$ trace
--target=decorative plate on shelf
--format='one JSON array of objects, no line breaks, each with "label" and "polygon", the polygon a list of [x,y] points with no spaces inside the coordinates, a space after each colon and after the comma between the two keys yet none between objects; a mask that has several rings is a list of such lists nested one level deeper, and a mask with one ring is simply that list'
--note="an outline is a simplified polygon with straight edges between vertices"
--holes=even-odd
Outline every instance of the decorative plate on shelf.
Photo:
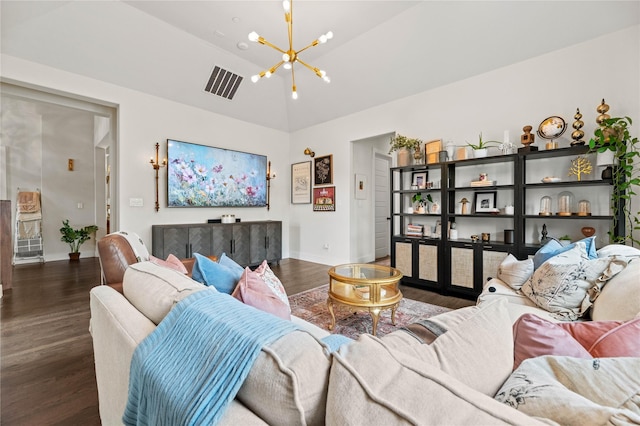
[{"label": "decorative plate on shelf", "polygon": [[561,178],[557,177],[544,177],[542,180],[543,183],[551,183],[560,182],[561,180]]}]

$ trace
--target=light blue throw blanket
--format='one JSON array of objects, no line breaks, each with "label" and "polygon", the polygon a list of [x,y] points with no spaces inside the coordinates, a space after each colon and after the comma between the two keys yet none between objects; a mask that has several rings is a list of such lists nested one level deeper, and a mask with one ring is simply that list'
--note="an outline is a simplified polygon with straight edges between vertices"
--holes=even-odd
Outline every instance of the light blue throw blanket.
[{"label": "light blue throw blanket", "polygon": [[247,306],[227,294],[222,294],[213,289],[206,289],[188,297],[176,305],[158,326],[136,349],[132,357],[129,386],[129,398],[122,421],[127,425],[210,425],[218,422],[242,385],[262,347],[297,328],[293,323]]}]

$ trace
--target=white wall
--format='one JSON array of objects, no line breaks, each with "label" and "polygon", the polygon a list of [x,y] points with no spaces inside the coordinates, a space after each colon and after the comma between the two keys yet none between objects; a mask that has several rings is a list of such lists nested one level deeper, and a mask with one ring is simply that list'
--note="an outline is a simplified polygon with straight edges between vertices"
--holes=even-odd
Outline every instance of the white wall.
[{"label": "white wall", "polygon": [[[290,184],[289,137],[287,133],[247,123],[125,88],[6,55],[2,55],[2,77],[4,81],[51,89],[87,99],[118,108],[118,151],[115,165],[119,173],[112,199],[118,208],[112,211],[117,228],[138,233],[147,244],[151,247],[151,224],[161,224],[205,222],[222,214],[232,213],[244,220],[283,220],[283,257],[289,257],[288,213]],[[271,186],[271,209],[261,208],[166,208],[166,170],[161,170],[160,203],[160,212],[156,213],[154,208],[155,196],[153,168],[149,165],[149,159],[154,153],[155,143],[160,142],[162,148],[161,155],[166,155],[166,142],[167,138],[267,155],[272,162],[272,172],[278,173]],[[143,198],[144,207],[129,207],[130,198]],[[89,144],[93,146],[93,132]]]},{"label": "white wall", "polygon": [[[611,116],[629,116],[634,120],[633,134],[640,134],[640,47],[640,25],[630,28],[445,86],[296,132],[291,134],[291,162],[302,161],[304,147],[309,146],[319,155],[333,154],[337,199],[336,213],[314,213],[309,206],[302,205],[292,206],[291,227],[296,233],[292,234],[291,249],[292,256],[321,263],[334,264],[351,261],[351,246],[357,243],[349,239],[350,212],[349,207],[352,155],[349,142],[393,131],[427,140],[437,139],[452,140],[459,145],[464,145],[465,141],[475,141],[479,132],[483,132],[485,139],[502,139],[504,130],[509,130],[512,140],[519,140],[524,125],[536,126],[550,115],[560,115],[571,125],[577,107],[583,112],[584,130],[587,136],[592,135],[595,128],[596,107],[604,97],[611,108]],[[559,141],[561,147],[569,146],[571,131],[567,131]],[[640,201],[637,196],[632,203],[634,211],[640,210]],[[323,243],[329,243],[330,250],[322,249]]]}]

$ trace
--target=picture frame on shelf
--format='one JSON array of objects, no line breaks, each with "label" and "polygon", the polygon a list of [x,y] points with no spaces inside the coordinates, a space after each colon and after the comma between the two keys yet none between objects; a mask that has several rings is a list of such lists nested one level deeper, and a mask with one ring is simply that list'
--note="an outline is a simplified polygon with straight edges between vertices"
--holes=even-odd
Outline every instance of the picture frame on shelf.
[{"label": "picture frame on shelf", "polygon": [[295,163],[291,165],[291,204],[309,204],[312,202],[311,181],[311,170],[312,164],[310,160],[305,162]]},{"label": "picture frame on shelf", "polygon": [[335,211],[335,186],[331,186],[329,187],[321,187],[313,189],[313,211],[328,212]]},{"label": "picture frame on shelf", "polygon": [[495,212],[496,206],[497,191],[487,191],[485,192],[476,192],[474,195],[474,203],[475,213],[491,213]]},{"label": "picture frame on shelf", "polygon": [[427,185],[428,177],[428,172],[426,171],[423,171],[419,172],[413,172],[412,175],[412,186],[416,186],[418,190],[419,189],[425,189]]},{"label": "picture frame on shelf", "polygon": [[329,185],[333,183],[333,166],[332,155],[325,155],[327,156],[318,157],[314,159],[314,186],[325,185]]},{"label": "picture frame on shelf", "polygon": [[431,141],[425,142],[424,147],[425,145],[425,158],[427,164],[435,164],[439,162],[439,152],[442,151],[442,139],[437,139]]}]

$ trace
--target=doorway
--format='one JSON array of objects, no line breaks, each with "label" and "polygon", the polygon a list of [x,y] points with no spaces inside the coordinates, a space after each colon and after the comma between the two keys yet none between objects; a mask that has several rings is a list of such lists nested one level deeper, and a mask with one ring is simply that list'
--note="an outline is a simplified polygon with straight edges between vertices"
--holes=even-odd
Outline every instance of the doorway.
[{"label": "doorway", "polygon": [[375,180],[374,184],[375,200],[374,212],[375,210],[374,223],[375,247],[375,260],[389,256],[390,252],[390,219],[389,186],[389,172],[391,164],[391,156],[376,151],[374,159],[374,172]]}]

